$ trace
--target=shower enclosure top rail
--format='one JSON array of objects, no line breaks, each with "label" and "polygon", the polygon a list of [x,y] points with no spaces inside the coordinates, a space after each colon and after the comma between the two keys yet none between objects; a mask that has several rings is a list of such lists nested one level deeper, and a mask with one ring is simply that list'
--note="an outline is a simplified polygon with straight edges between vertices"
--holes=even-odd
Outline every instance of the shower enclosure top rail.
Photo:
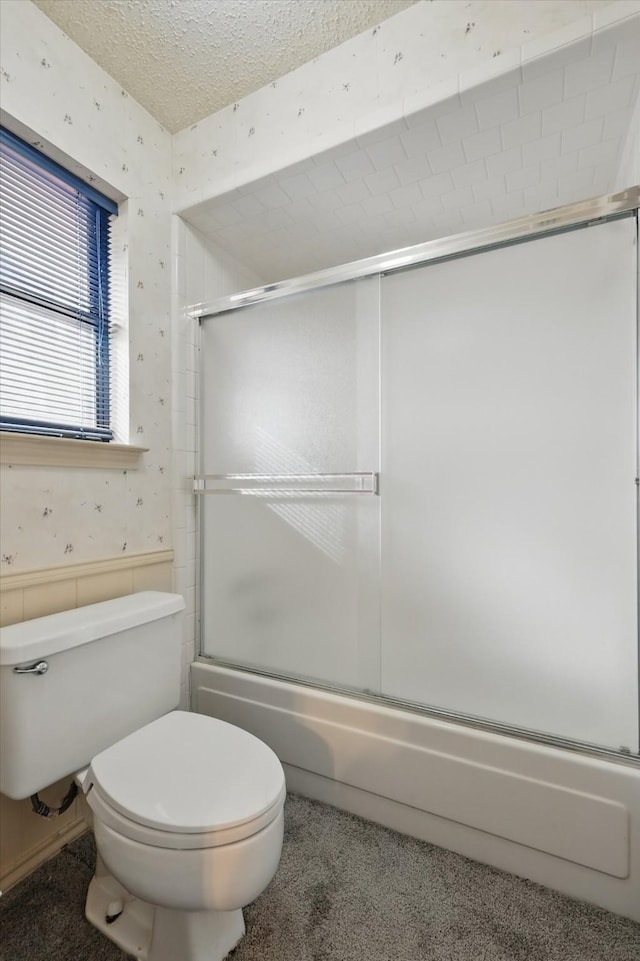
[{"label": "shower enclosure top rail", "polygon": [[442,260],[475,251],[486,250],[521,241],[525,241],[544,234],[558,232],[594,222],[631,213],[640,207],[640,184],[619,192],[556,208],[498,225],[433,240],[259,287],[229,296],[187,307],[186,314],[188,318],[201,320],[251,305],[314,289],[380,273],[386,273],[428,262]]},{"label": "shower enclosure top rail", "polygon": [[[276,474],[237,473],[229,474],[213,474],[195,475],[193,483],[193,493],[199,495],[209,494],[222,495],[228,494],[261,496],[338,494],[377,495],[379,491],[379,474],[375,472],[346,472],[340,473]],[[349,483],[354,486],[328,487],[320,485],[331,481]],[[227,487],[223,484],[235,481],[243,481],[248,482],[240,486]],[[299,484],[316,485],[317,486],[295,486]],[[289,486],[277,486],[283,484]]]}]

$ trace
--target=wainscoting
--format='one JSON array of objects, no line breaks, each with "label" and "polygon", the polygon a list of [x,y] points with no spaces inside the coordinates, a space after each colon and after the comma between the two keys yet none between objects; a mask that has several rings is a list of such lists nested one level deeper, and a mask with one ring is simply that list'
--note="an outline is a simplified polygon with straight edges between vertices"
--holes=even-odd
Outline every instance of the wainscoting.
[{"label": "wainscoting", "polygon": [[[4,575],[0,580],[0,627],[145,590],[171,591],[173,582],[173,550],[166,550],[105,559],[84,564],[68,565]],[[65,814],[54,820],[47,820],[32,813],[30,800],[14,801],[0,794],[0,888],[5,891],[58,851],[63,845],[86,829],[77,800]],[[41,793],[42,800],[54,806],[58,805],[68,786],[68,778]]]}]

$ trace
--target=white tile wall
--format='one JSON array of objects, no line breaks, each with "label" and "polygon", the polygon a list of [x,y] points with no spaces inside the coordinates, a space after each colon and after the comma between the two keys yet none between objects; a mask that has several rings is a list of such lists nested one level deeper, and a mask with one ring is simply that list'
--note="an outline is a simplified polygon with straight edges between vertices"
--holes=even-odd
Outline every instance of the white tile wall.
[{"label": "white tile wall", "polygon": [[[180,218],[174,215],[172,225],[172,244],[175,268],[172,307],[172,356],[174,384],[172,426],[174,441],[172,507],[174,533],[175,589],[185,597],[185,613],[183,633],[181,707],[186,710],[189,705],[189,676],[188,667],[194,656],[194,641],[198,634],[196,599],[197,568],[199,551],[197,505],[192,489],[192,479],[197,470],[196,462],[198,409],[197,382],[199,327],[184,316],[187,304],[215,298],[239,289],[258,285],[264,279],[237,263]],[[264,184],[262,190],[270,190]]]},{"label": "white tile wall", "polygon": [[362,133],[329,150],[315,152],[303,161],[196,206],[185,214],[188,220],[240,261],[270,282],[473,227],[480,227],[613,190],[635,105],[640,101],[640,6],[632,2],[594,8],[593,17],[563,26],[560,32],[512,51],[440,85],[438,101],[429,90],[430,106],[424,107],[426,93],[405,96],[403,118],[383,110],[379,128],[363,122]]}]

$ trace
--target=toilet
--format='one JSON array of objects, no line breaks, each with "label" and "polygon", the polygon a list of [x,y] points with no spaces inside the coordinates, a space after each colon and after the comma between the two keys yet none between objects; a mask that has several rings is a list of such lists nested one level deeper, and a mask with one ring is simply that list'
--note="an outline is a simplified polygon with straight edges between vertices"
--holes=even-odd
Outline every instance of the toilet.
[{"label": "toilet", "polygon": [[86,899],[86,916],[91,923],[138,961],[222,961],[245,933],[242,908],[261,894],[276,874],[282,848],[285,775],[276,754],[254,735],[220,720],[179,710],[183,598],[175,594],[143,592],[2,628],[0,632],[0,791],[13,799],[27,798],[67,775],[75,779],[86,802],[99,856]]}]

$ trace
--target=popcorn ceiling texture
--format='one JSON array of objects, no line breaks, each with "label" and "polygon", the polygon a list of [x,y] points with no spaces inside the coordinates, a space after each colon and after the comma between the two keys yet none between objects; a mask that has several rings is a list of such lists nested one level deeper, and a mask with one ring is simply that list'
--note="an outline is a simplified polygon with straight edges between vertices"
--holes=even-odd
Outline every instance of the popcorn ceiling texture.
[{"label": "popcorn ceiling texture", "polygon": [[243,97],[372,26],[412,5],[417,0],[178,0],[40,0],[34,3],[172,133]]}]

